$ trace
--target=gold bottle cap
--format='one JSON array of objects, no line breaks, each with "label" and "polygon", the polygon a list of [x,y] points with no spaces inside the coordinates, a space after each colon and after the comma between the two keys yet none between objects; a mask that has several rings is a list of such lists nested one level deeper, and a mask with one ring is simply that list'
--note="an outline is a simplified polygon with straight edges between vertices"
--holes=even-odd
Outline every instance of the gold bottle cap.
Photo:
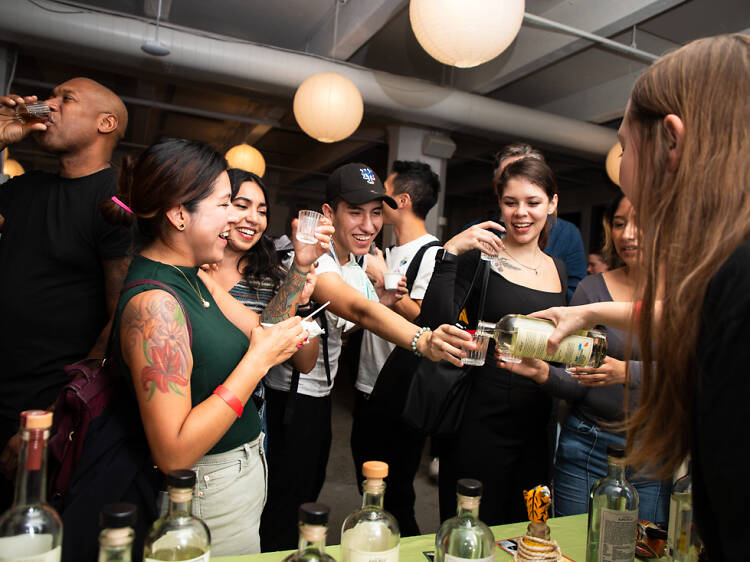
[{"label": "gold bottle cap", "polygon": [[20,413],[20,427],[28,429],[47,429],[51,427],[53,419],[53,415],[52,412],[41,410],[27,410]]},{"label": "gold bottle cap", "polygon": [[363,476],[368,479],[374,478],[375,479],[382,479],[388,476],[388,464],[384,462],[378,461],[368,461],[363,463],[362,472]]}]

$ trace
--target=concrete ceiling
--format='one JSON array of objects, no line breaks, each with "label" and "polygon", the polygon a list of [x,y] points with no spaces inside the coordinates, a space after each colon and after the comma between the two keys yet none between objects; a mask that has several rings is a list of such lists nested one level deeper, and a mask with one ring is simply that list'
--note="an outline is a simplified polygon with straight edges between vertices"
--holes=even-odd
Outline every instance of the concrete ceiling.
[{"label": "concrete ceiling", "polygon": [[[631,85],[647,63],[564,33],[526,22],[511,47],[498,58],[473,69],[455,69],[434,61],[418,44],[409,24],[407,0],[173,0],[162,0],[161,24],[227,41],[246,41],[346,62],[392,75],[418,78],[434,84],[586,122],[615,127],[624,110]],[[125,97],[132,121],[120,152],[136,152],[162,136],[182,136],[208,141],[223,150],[244,140],[260,148],[268,163],[267,181],[283,195],[302,197],[315,191],[335,166],[349,159],[368,159],[378,173],[385,174],[388,156],[386,126],[405,122],[403,117],[367,111],[360,128],[350,139],[330,145],[321,144],[301,133],[292,116],[290,95],[252,87],[220,86],[200,74],[166,75],[158,72],[158,65],[129,68],[93,51],[79,57],[71,57],[22,39],[5,46],[18,55],[12,92],[44,94],[48,86],[76,75],[87,75],[103,82]],[[657,55],[701,36],[750,30],[750,0],[526,0],[526,12],[594,33]],[[477,178],[489,173],[492,155],[512,134],[489,135],[448,130],[458,149],[448,165],[448,196],[488,198],[488,183]],[[29,9],[43,9],[58,13],[61,27],[81,12],[93,10],[127,16],[133,20],[154,22],[159,0],[13,0],[28,3]],[[576,154],[542,142],[564,189],[608,189],[601,158],[588,154]],[[31,168],[54,165],[32,143],[17,146],[16,157]],[[170,65],[168,56],[160,64]]]}]

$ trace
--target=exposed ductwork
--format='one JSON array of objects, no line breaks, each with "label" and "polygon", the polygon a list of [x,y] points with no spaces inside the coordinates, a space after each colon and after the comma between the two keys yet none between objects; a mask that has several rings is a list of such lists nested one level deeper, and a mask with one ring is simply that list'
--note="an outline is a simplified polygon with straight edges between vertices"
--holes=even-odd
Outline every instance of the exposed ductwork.
[{"label": "exposed ductwork", "polygon": [[392,116],[405,122],[484,135],[519,138],[591,157],[604,157],[616,140],[614,130],[414,79],[323,59],[315,56],[224,38],[218,38],[172,27],[161,28],[160,39],[172,51],[166,58],[156,59],[142,52],[139,45],[154,35],[152,25],[131,17],[70,8],[70,13],[51,12],[25,0],[3,0],[0,34],[4,40],[49,49],[70,55],[106,60],[126,67],[167,76],[181,76],[196,80],[291,97],[299,84],[311,74],[327,71],[339,72],[357,85],[364,99],[366,111]]}]

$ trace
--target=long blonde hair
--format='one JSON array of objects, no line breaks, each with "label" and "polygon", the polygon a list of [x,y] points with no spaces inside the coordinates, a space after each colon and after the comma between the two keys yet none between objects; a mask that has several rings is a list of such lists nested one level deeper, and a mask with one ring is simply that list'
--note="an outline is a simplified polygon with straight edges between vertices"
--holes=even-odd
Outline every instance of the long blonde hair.
[{"label": "long blonde hair", "polygon": [[[726,259],[750,234],[750,36],[735,34],[697,40],[661,58],[641,75],[633,87],[627,118],[637,149],[637,166],[633,202],[641,231],[640,245],[646,271],[641,282],[642,306],[637,320],[643,364],[642,394],[639,407],[627,423],[630,464],[650,469],[655,476],[670,476],[691,449],[692,410],[696,381],[695,361],[702,307],[708,283]],[[680,160],[675,171],[668,168],[670,137],[663,120],[668,114],[676,114],[684,123],[684,136]],[[657,295],[664,295],[659,322],[652,326]]]}]

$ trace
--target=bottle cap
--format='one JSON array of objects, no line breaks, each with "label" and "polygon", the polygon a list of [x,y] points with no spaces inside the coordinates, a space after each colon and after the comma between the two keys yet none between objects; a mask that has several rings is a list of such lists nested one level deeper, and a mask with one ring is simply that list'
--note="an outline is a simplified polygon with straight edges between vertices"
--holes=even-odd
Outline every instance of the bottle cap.
[{"label": "bottle cap", "polygon": [[300,522],[312,525],[327,525],[329,517],[329,507],[321,503],[303,503],[299,508],[298,515]]},{"label": "bottle cap", "polygon": [[617,458],[625,458],[625,446],[618,444],[609,444],[607,448],[607,456]]},{"label": "bottle cap", "polygon": [[464,496],[473,497],[477,497],[482,495],[483,487],[482,483],[478,480],[465,478],[467,479],[459,479],[457,483],[457,493]]},{"label": "bottle cap", "polygon": [[28,429],[46,429],[51,427],[53,418],[52,412],[41,410],[27,410],[20,413],[20,427]]},{"label": "bottle cap", "polygon": [[103,507],[100,513],[99,523],[101,528],[114,528],[133,527],[137,519],[137,509],[135,505],[128,503],[117,503],[113,504],[109,504]]},{"label": "bottle cap", "polygon": [[177,488],[193,488],[196,481],[196,475],[194,471],[186,469],[180,469],[176,470],[170,471],[166,478],[167,486]]},{"label": "bottle cap", "polygon": [[364,463],[363,462],[362,473],[365,478],[369,478],[382,479],[388,476],[388,467],[387,463],[379,461],[368,461]]}]

